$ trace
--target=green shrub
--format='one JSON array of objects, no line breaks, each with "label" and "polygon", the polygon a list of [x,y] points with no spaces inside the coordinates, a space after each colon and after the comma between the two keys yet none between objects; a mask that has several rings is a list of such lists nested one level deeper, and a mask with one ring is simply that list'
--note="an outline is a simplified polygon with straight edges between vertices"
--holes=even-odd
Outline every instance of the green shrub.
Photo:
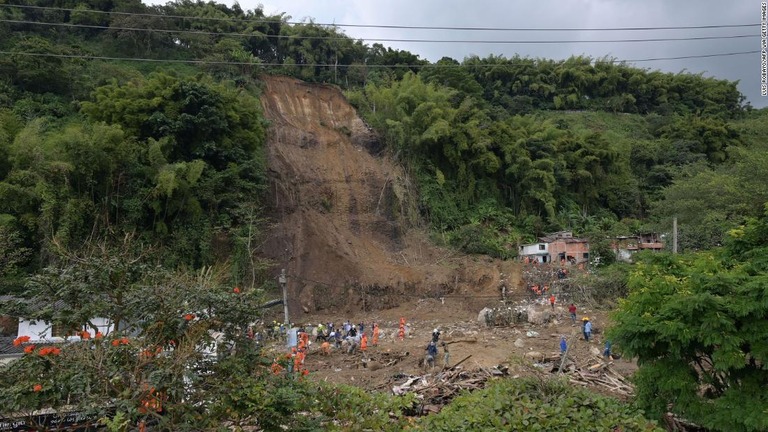
[{"label": "green shrub", "polygon": [[499,380],[482,390],[460,396],[438,414],[425,417],[418,422],[418,430],[432,431],[577,431],[662,431],[654,423],[644,418],[641,412],[629,404],[582,389],[570,386],[567,381],[554,379],[544,380],[530,379]]}]

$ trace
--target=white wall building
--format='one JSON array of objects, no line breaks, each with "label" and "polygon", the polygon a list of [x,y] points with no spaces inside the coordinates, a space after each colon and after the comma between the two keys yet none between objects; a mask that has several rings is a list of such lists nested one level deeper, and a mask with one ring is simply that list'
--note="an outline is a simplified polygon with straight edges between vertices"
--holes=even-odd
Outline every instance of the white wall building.
[{"label": "white wall building", "polygon": [[[17,337],[26,336],[30,336],[30,342],[61,342],[65,340],[76,341],[80,340],[80,336],[76,333],[85,330],[90,332],[92,336],[95,336],[93,328],[87,327],[72,329],[67,329],[41,321],[32,321],[24,319],[19,319]],[[105,337],[115,329],[113,325],[107,318],[93,318],[91,321]]]},{"label": "white wall building", "polygon": [[530,244],[524,245],[520,247],[519,256],[522,257],[527,257],[540,263],[546,263],[549,256],[548,243],[534,243]]}]

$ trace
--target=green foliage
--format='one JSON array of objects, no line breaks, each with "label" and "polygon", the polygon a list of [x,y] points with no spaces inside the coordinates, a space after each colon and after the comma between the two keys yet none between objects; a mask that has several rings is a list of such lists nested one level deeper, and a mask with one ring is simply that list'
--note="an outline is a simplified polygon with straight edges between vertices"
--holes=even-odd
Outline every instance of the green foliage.
[{"label": "green foliage", "polygon": [[637,377],[638,402],[652,415],[659,416],[671,405],[673,411],[712,430],[727,431],[759,431],[768,428],[764,414],[768,401],[759,390],[768,379],[764,366],[768,358],[764,341],[768,334],[763,318],[767,311],[768,266],[765,259],[768,219],[767,212],[761,219],[750,219],[745,226],[731,232],[726,248],[721,251],[683,256],[660,254],[647,255],[631,275],[629,283],[631,294],[614,315],[615,326],[610,333],[615,342],[621,345],[626,355],[637,357],[640,368]]},{"label": "green foliage", "polygon": [[680,230],[679,246],[683,250],[696,250],[707,249],[724,243],[726,231],[741,223],[748,217],[758,217],[761,213],[761,203],[768,202],[768,156],[763,148],[737,148],[730,151],[729,163],[712,168],[701,165],[694,165],[680,172],[673,183],[663,191],[663,200],[658,201],[654,207],[654,214],[667,225],[674,215],[679,218]]},{"label": "green foliage", "polygon": [[[223,269],[208,268],[195,273],[173,272],[157,266],[150,250],[128,237],[120,242],[103,241],[76,253],[62,250],[57,262],[30,279],[23,296],[26,300],[3,305],[3,310],[34,321],[88,331],[91,338],[62,345],[60,354],[46,354],[34,347],[20,359],[0,368],[0,403],[2,415],[41,409],[80,408],[102,417],[116,414],[117,418],[130,419],[131,424],[157,416],[153,410],[146,411],[145,401],[153,398],[162,403],[166,415],[159,418],[161,428],[167,430],[190,430],[203,413],[221,397],[216,391],[226,389],[211,384],[221,381],[232,382],[235,374],[267,373],[245,329],[256,317],[263,298],[259,289],[246,289],[234,293]],[[92,319],[97,317],[107,318],[114,328],[110,334],[98,335]],[[207,346],[220,361],[211,363],[204,354]],[[216,419],[208,418],[203,424],[214,425]],[[43,390],[35,391],[35,385],[41,385]]]},{"label": "green foliage", "polygon": [[438,431],[484,431],[488,430],[505,431],[548,431],[552,430],[575,431],[601,431],[612,430],[635,431],[662,431],[655,425],[642,417],[642,413],[630,405],[611,398],[600,396],[585,389],[575,388],[560,380],[541,380],[529,379],[499,380],[484,389],[460,396],[438,414],[421,418],[415,430]]}]

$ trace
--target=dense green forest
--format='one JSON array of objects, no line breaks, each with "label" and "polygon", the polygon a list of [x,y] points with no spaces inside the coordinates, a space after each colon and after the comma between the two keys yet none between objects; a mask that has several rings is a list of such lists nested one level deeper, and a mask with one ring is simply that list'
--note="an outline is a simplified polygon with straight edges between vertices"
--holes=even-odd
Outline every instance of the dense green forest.
[{"label": "dense green forest", "polygon": [[[681,250],[711,253],[681,258],[664,255],[648,259],[630,279],[630,297],[615,336],[647,366],[640,375],[638,402],[655,417],[674,401],[685,415],[700,416],[714,430],[762,430],[766,422],[748,412],[735,419],[723,414],[731,402],[750,409],[748,399],[764,381],[765,350],[749,334],[765,334],[760,318],[766,309],[764,205],[768,200],[768,110],[752,110],[734,83],[687,73],[661,73],[602,58],[573,57],[565,60],[494,56],[426,61],[411,53],[352,39],[336,28],[209,2],[178,1],[151,7],[134,0],[43,0],[0,3],[0,293],[68,301],[73,308],[57,315],[47,309],[25,313],[68,325],[80,325],[96,312],[146,322],[142,335],[162,346],[176,339],[187,348],[178,364],[192,360],[194,346],[213,324],[237,341],[260,301],[265,280],[255,276],[266,265],[254,260],[249,246],[263,227],[266,177],[264,150],[267,125],[258,102],[261,74],[284,74],[339,86],[379,136],[387,154],[401,164],[417,190],[418,219],[442,241],[466,252],[513,258],[519,244],[547,232],[566,229],[591,238],[593,254],[610,263],[609,237],[644,232],[668,233],[673,216],[679,219]],[[375,430],[404,427],[411,400],[368,395],[355,389],[313,388],[303,383],[262,376],[264,359],[252,351],[215,366],[216,383],[203,373],[195,377],[196,401],[207,410],[210,428],[235,415],[257,415],[270,424],[321,428],[330,418],[361,421]],[[85,405],[106,398],[141,399],[141,383],[126,376],[116,385],[111,376],[127,368],[149,371],[178,397],[165,420],[172,430],[194,429],[200,419],[198,405],[180,403],[188,377],[173,362],[152,364],[125,351],[113,357],[105,346],[75,352],[55,367],[32,360],[1,376],[3,405],[23,409],[61,403],[64,394],[76,394]],[[457,402],[470,406],[497,393],[572,405],[574,392],[562,386],[530,383],[500,385]],[[578,394],[600,408],[606,425],[625,424],[625,430],[650,430],[634,409]],[[51,371],[86,384],[44,388],[40,398],[29,391],[40,375]],[[467,419],[448,410],[421,423],[425,429],[455,430]],[[165,316],[190,307],[208,311],[215,324]],[[669,369],[690,394],[676,400],[676,389],[662,384]],[[499,418],[478,414],[473,426],[490,428]],[[375,404],[381,409],[361,419],[358,404]],[[646,321],[644,313],[663,309],[667,321]],[[711,399],[693,395],[704,384],[713,386]],[[691,368],[703,349],[711,366]],[[128,409],[120,414],[133,421],[145,414]],[[233,297],[232,286],[244,286],[244,297]],[[323,405],[323,393],[344,409]],[[692,336],[683,327],[712,329]],[[80,369],[82,363],[105,365],[103,369]],[[318,414],[317,419],[294,415],[305,410]],[[527,412],[506,422],[529,421]],[[726,345],[725,360],[712,352]],[[722,300],[732,295],[750,304]],[[677,318],[672,334],[663,327]]]}]

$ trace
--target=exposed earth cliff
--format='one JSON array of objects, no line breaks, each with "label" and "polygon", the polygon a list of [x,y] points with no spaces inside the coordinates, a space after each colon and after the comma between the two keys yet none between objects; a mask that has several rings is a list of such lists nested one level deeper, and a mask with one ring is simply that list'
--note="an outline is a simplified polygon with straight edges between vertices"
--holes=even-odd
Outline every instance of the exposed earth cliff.
[{"label": "exposed earth cliff", "polygon": [[292,314],[322,310],[344,312],[390,308],[419,298],[449,295],[492,296],[498,293],[503,278],[512,290],[520,284],[517,264],[484,258],[460,256],[449,250],[434,246],[416,223],[413,201],[414,191],[405,173],[382,152],[382,146],[373,131],[368,128],[338,88],[328,85],[304,83],[291,77],[264,77],[265,87],[261,98],[265,115],[270,122],[267,151],[270,181],[271,215],[276,223],[267,234],[264,252],[289,274],[289,304]]}]

